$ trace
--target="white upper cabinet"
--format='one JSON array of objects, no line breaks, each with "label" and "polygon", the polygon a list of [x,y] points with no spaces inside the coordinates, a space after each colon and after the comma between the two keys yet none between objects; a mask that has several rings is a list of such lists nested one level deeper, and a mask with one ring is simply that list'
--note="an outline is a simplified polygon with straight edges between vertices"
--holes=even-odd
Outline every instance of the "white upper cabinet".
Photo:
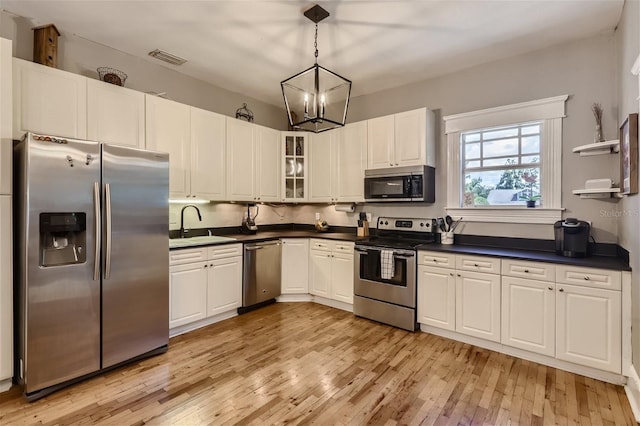
[{"label": "white upper cabinet", "polygon": [[367,120],[368,134],[367,132],[368,146],[368,168],[373,169],[394,167],[394,159],[393,155],[395,134],[394,131],[394,116],[392,115]]},{"label": "white upper cabinet", "polygon": [[280,201],[281,197],[280,184],[280,160],[281,156],[280,149],[280,132],[272,129],[261,126],[254,126],[254,133],[255,152],[256,158],[255,163],[257,167],[256,172],[256,181],[255,185],[257,201],[275,202]]},{"label": "white upper cabinet", "polygon": [[368,120],[368,158],[367,167],[371,169],[405,166],[427,165],[435,168],[435,120],[433,111],[423,108]]},{"label": "white upper cabinet", "polygon": [[227,117],[227,199],[234,201],[280,201],[280,132],[240,120]]},{"label": "white upper cabinet", "polygon": [[191,107],[190,112],[190,190],[188,196],[217,201],[226,199],[226,159],[225,155],[226,145],[226,116],[197,108]]},{"label": "white upper cabinet", "polygon": [[336,180],[336,174],[334,169],[336,164],[335,157],[335,142],[338,136],[338,129],[310,135],[308,142],[309,160],[309,192],[308,201],[315,202],[330,202],[335,200],[333,180]]},{"label": "white upper cabinet", "polygon": [[235,201],[254,201],[255,163],[254,154],[253,127],[250,123],[236,119],[227,118],[227,139],[226,144],[227,148],[226,152],[227,164],[227,199]]},{"label": "white upper cabinet", "polygon": [[15,139],[20,139],[26,131],[30,131],[63,137],[83,139],[87,139],[87,78],[83,76],[15,58],[13,58],[13,74],[14,118],[13,135]]},{"label": "white upper cabinet", "polygon": [[282,163],[282,201],[293,202],[307,201],[309,198],[308,194],[309,186],[308,168],[309,156],[309,144],[310,134],[306,132],[281,132],[282,138],[283,156],[284,160]]},{"label": "white upper cabinet", "polygon": [[154,96],[146,95],[146,148],[151,150],[170,153],[170,197],[177,198],[186,198],[190,192],[189,172],[190,162],[189,150],[190,140],[190,106]]},{"label": "white upper cabinet", "polygon": [[12,44],[10,40],[0,38],[0,195],[8,195],[12,194],[12,170],[13,148],[13,128],[12,117],[13,113],[12,96],[13,89],[12,84],[13,72],[12,59],[11,55],[12,51]]},{"label": "white upper cabinet", "polygon": [[311,135],[309,143],[309,195],[308,200],[314,202],[359,202],[364,200],[364,170],[366,165],[367,129],[366,121],[346,125],[345,127],[317,134]]},{"label": "white upper cabinet", "polygon": [[335,185],[334,196],[337,202],[359,202],[364,201],[364,171],[366,167],[367,159],[367,121],[348,124],[343,128],[337,130],[336,147],[337,177],[337,181]]},{"label": "white upper cabinet", "polygon": [[145,104],[144,93],[96,80],[87,79],[87,139],[119,145],[124,145],[139,148],[145,148]]}]

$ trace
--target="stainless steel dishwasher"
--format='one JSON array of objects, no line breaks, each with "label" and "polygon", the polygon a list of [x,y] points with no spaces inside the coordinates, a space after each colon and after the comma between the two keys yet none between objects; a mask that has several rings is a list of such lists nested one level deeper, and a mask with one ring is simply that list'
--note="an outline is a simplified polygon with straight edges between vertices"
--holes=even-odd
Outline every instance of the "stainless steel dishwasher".
[{"label": "stainless steel dishwasher", "polygon": [[242,307],[238,309],[239,313],[243,313],[258,307],[274,302],[276,297],[281,294],[281,242],[277,240],[262,242],[244,244],[243,285],[243,292]]}]

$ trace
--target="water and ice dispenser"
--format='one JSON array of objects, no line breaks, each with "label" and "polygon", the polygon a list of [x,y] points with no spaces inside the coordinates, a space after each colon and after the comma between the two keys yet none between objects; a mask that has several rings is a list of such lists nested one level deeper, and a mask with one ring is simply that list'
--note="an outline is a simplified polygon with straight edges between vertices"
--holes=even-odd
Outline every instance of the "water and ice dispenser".
[{"label": "water and ice dispenser", "polygon": [[40,242],[39,246],[40,250],[40,266],[45,267],[84,263],[86,260],[86,213],[40,213]]}]

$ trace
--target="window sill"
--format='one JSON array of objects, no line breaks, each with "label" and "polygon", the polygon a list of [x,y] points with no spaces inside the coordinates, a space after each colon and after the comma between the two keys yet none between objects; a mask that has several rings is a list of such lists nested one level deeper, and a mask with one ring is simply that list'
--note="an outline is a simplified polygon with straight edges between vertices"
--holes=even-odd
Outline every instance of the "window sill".
[{"label": "window sill", "polygon": [[529,208],[517,206],[511,207],[484,207],[462,208],[446,208],[447,213],[454,218],[462,217],[465,222],[507,223],[528,224],[552,224],[561,219],[563,208],[543,208],[541,207]]}]

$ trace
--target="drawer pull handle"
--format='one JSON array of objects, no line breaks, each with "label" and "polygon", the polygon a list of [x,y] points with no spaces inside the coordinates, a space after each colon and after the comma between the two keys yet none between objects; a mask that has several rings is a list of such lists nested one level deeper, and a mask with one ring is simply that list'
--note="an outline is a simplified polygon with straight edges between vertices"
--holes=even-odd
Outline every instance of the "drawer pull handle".
[{"label": "drawer pull handle", "polygon": [[589,276],[585,276],[584,279],[585,280],[589,281],[588,280],[590,279]]},{"label": "drawer pull handle", "polygon": [[204,268],[207,268],[209,266],[206,264],[205,263]]},{"label": "drawer pull handle", "polygon": [[449,275],[453,277],[455,275],[453,273],[449,273],[451,274]]},{"label": "drawer pull handle", "polygon": [[564,289],[562,288],[558,290],[561,292],[564,292]]},{"label": "drawer pull handle", "polygon": [[529,270],[527,269],[524,270],[525,273],[529,273]]},{"label": "drawer pull handle", "polygon": [[476,263],[474,263],[474,267],[478,267],[479,265]]},{"label": "drawer pull handle", "polygon": [[459,274],[457,274],[457,277],[461,277],[461,275]]},{"label": "drawer pull handle", "polygon": [[548,290],[553,290],[553,287],[548,287]]}]

